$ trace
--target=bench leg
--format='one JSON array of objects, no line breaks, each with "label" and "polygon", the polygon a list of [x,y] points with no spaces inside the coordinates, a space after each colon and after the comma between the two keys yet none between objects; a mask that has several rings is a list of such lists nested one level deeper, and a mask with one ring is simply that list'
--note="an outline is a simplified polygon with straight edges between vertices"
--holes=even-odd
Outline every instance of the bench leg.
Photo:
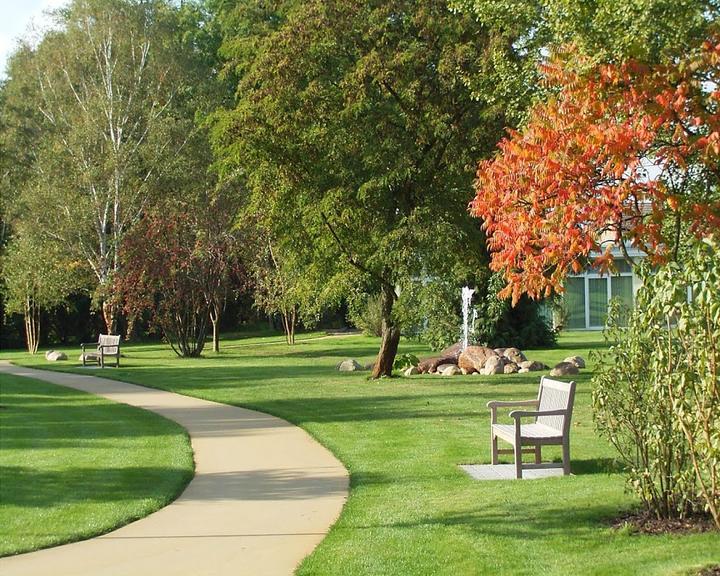
[{"label": "bench leg", "polygon": [[562,447],[562,451],[563,471],[564,475],[570,475],[571,471],[570,470],[570,454],[569,441],[566,439],[563,443]]},{"label": "bench leg", "polygon": [[491,431],[491,465],[498,465],[498,439]]},{"label": "bench leg", "polygon": [[542,461],[541,454],[541,446],[542,445],[539,444],[535,445],[535,463],[539,465]]},{"label": "bench leg", "polygon": [[520,442],[516,442],[514,446],[514,455],[515,463],[516,479],[522,479],[522,447]]}]

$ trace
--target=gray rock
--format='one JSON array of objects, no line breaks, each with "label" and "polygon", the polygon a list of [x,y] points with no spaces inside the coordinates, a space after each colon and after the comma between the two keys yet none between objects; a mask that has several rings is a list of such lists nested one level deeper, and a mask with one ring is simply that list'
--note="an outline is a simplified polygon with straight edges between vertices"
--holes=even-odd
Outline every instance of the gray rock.
[{"label": "gray rock", "polygon": [[518,373],[528,373],[531,371],[527,368],[519,368],[518,371]]},{"label": "gray rock", "polygon": [[502,357],[507,349],[508,348],[497,348],[493,351],[498,355]]},{"label": "gray rock", "polygon": [[517,348],[511,347],[504,350],[503,356],[512,362],[518,364],[522,362],[527,360],[526,356]]},{"label": "gray rock", "polygon": [[574,365],[578,368],[583,370],[586,366],[585,360],[582,357],[578,356],[572,356],[567,358],[566,358],[562,361],[565,363],[570,363]]},{"label": "gray rock", "polygon": [[336,367],[337,370],[343,372],[348,371],[361,371],[363,368],[358,362],[353,359],[348,359],[339,363]]},{"label": "gray rock", "polygon": [[561,362],[554,367],[550,373],[551,376],[564,376],[578,374],[579,370],[577,366],[569,362]]},{"label": "gray rock", "polygon": [[460,368],[457,367],[459,366],[453,365],[446,365],[443,370],[438,370],[438,372],[442,374],[444,376],[454,376],[458,375],[462,373]]},{"label": "gray rock", "polygon": [[63,361],[69,359],[65,353],[58,351],[49,351],[45,356],[47,360],[52,362],[59,361]]},{"label": "gray rock", "polygon": [[492,356],[487,359],[483,368],[487,370],[492,370],[492,373],[498,373],[496,370],[499,368],[503,368],[507,361],[503,357],[497,356]]},{"label": "gray rock", "polygon": [[517,364],[510,362],[504,366],[503,373],[506,374],[510,374],[517,373],[519,369]]},{"label": "gray rock", "polygon": [[49,350],[45,352],[45,357],[48,361],[49,360],[49,356],[54,353],[54,350]]},{"label": "gray rock", "polygon": [[403,375],[407,377],[407,376],[411,376],[420,374],[420,373],[419,369],[415,366],[410,366],[410,367],[404,370]]},{"label": "gray rock", "polygon": [[504,372],[504,364],[502,361],[498,363],[496,362],[488,362],[486,366],[479,372],[484,375],[488,375],[503,374]]},{"label": "gray rock", "polygon": [[546,370],[548,367],[544,364],[538,361],[533,361],[528,360],[517,363],[521,369],[527,369],[527,371],[539,371]]}]

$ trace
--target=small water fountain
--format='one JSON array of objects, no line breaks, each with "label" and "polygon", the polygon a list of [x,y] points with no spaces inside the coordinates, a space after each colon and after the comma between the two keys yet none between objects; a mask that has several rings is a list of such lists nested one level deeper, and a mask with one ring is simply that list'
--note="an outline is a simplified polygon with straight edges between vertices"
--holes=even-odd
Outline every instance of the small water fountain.
[{"label": "small water fountain", "polygon": [[468,346],[469,335],[474,333],[474,326],[477,315],[477,311],[473,309],[473,315],[472,322],[470,322],[470,308],[472,297],[475,291],[475,290],[466,286],[462,288],[462,303],[463,325],[463,341],[462,350],[465,350]]}]

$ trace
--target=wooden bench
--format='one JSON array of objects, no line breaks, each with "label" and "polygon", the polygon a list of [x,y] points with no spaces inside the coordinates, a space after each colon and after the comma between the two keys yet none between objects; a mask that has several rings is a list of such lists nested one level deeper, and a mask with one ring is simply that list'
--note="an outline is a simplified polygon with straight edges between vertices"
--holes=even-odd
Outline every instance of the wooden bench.
[{"label": "wooden bench", "polygon": [[[89,362],[95,362],[99,364],[101,368],[105,367],[106,358],[115,358],[115,367],[119,367],[120,357],[120,335],[110,335],[100,334],[97,343],[81,343],[82,350],[81,359],[84,367]],[[90,351],[86,351],[86,346],[95,346],[94,350]]]},{"label": "wooden bench", "polygon": [[[491,411],[491,443],[492,465],[498,464],[498,454],[514,454],[516,478],[522,478],[523,469],[555,468],[562,467],[565,475],[570,474],[569,434],[576,385],[574,381],[568,383],[542,377],[537,399],[522,401],[492,401],[487,404]],[[543,445],[562,445],[562,465],[551,463],[541,463],[541,449]],[[513,410],[508,415],[515,420],[513,424],[498,424],[497,419],[497,408],[522,407],[534,407],[536,410]],[[535,453],[535,464],[522,464],[522,453]],[[498,438],[510,443],[514,448],[498,450]],[[520,423],[522,418],[533,418],[535,422],[524,424]],[[523,446],[533,446],[524,450]]]}]

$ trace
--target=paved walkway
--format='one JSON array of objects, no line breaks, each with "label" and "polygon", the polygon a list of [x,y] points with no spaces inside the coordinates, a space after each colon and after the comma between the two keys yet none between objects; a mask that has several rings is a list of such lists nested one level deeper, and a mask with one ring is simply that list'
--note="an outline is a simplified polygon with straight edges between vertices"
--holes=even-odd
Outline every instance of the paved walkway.
[{"label": "paved walkway", "polygon": [[177,500],[154,514],[100,537],[0,560],[0,575],[5,576],[88,576],[152,576],[291,575],[302,559],[314,549],[337,518],[347,497],[349,475],[339,461],[302,430],[280,419],[262,413],[88,375],[79,375],[28,369],[0,363],[0,373],[31,377],[99,395],[111,400],[153,411],[177,422],[189,431],[196,464],[195,477]]}]

